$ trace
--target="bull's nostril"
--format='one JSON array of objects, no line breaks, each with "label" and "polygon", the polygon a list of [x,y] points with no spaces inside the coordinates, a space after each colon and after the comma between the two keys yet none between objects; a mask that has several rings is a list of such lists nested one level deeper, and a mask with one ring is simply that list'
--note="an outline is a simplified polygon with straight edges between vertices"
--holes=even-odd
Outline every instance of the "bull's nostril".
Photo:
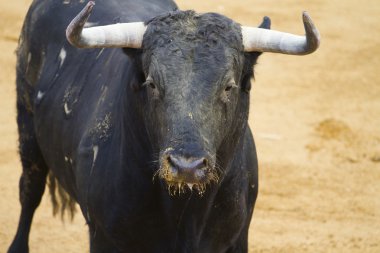
[{"label": "bull's nostril", "polygon": [[205,157],[203,160],[203,164],[206,168],[208,165],[208,161]]},{"label": "bull's nostril", "polygon": [[176,163],[175,164],[175,159],[173,162],[173,158],[172,160],[171,156],[169,156],[166,158],[170,168],[170,170],[173,174],[177,174],[179,168],[178,167]]},{"label": "bull's nostril", "polygon": [[167,158],[166,158],[168,163],[172,165],[173,165],[172,162],[171,156],[169,156],[171,155],[167,156]]}]

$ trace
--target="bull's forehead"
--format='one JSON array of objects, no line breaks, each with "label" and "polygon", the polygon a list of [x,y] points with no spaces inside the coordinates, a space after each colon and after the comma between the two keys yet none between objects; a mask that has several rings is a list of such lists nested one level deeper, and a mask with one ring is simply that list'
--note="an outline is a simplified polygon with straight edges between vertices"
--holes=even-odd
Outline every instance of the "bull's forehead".
[{"label": "bull's forehead", "polygon": [[196,87],[198,89],[205,87],[211,88],[212,87],[216,88],[225,79],[230,79],[235,77],[235,71],[236,67],[234,63],[235,57],[230,53],[222,48],[217,52],[212,53],[205,49],[202,45],[198,46],[191,46],[187,47],[183,45],[176,45],[177,49],[169,52],[160,52],[152,56],[149,69],[148,75],[151,75],[155,79],[159,78],[162,84],[168,89],[176,89],[178,88],[183,89],[187,86],[191,89]]},{"label": "bull's forehead", "polygon": [[185,79],[189,82],[199,82],[214,83],[225,76],[230,70],[237,69],[242,57],[243,52],[240,26],[233,21],[222,15],[213,13],[208,13],[200,15],[192,11],[178,11],[154,19],[148,24],[148,28],[143,40],[144,56],[144,68],[147,72],[152,70],[161,72],[161,75],[168,76],[167,78],[177,78]]},{"label": "bull's forehead", "polygon": [[224,43],[238,50],[243,50],[242,38],[240,25],[236,23],[232,20],[222,15],[215,13],[198,14],[193,11],[176,11],[155,18],[148,22],[148,28],[144,36],[144,48],[159,46],[164,46],[167,42],[172,40],[181,41],[201,41],[204,43],[209,43],[211,45],[218,43]]}]

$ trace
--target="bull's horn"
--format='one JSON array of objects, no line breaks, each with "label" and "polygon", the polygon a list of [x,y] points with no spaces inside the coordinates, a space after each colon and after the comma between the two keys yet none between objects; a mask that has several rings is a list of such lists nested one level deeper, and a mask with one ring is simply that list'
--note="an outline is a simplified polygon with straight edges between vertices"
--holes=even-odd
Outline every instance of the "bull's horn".
[{"label": "bull's horn", "polygon": [[89,28],[83,28],[95,4],[92,0],[84,8],[70,23],[66,30],[66,36],[68,40],[73,46],[81,48],[95,48],[118,47],[141,48],[143,37],[146,30],[146,27],[143,22],[124,23],[93,27]]},{"label": "bull's horn", "polygon": [[249,52],[255,51],[262,52],[268,52],[288,54],[295,55],[304,55],[309,54],[313,52],[319,47],[320,41],[320,36],[319,32],[313,23],[310,17],[307,12],[303,12],[303,21],[306,33],[306,36],[300,36],[287,33],[259,28],[248,27],[242,26],[242,35],[243,39],[244,51]]}]

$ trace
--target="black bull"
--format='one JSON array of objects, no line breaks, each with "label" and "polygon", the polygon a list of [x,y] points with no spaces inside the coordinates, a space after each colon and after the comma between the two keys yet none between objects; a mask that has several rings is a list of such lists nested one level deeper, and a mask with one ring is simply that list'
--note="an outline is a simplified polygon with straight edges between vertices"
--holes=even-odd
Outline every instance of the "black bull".
[{"label": "black bull", "polygon": [[[9,252],[27,252],[29,232],[34,212],[40,202],[49,175],[53,206],[57,209],[56,184],[61,194],[63,208],[73,208],[73,201],[78,202],[90,229],[90,252],[247,252],[248,230],[258,190],[257,160],[254,142],[247,124],[252,71],[260,52],[243,52],[240,26],[224,16],[211,13],[200,15],[190,11],[178,11],[175,3],[167,0],[124,1],[116,0],[99,1],[89,21],[90,25],[102,25],[121,22],[144,21],[148,24],[141,49],[102,48],[96,49],[76,49],[67,42],[64,31],[71,20],[85,5],[79,1],[37,1],[31,5],[22,30],[17,55],[17,103],[20,150],[23,171],[20,181],[20,198],[22,209],[18,230]],[[265,19],[262,27],[269,28],[269,19]]]}]

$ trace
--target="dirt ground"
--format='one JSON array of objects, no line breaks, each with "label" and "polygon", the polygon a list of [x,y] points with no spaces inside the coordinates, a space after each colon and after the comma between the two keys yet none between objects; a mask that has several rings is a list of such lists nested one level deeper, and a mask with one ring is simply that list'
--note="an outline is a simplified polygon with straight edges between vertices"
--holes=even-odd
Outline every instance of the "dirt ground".
[{"label": "dirt ground", "polygon": [[[256,69],[256,80],[252,92],[250,123],[256,138],[260,169],[260,192],[250,231],[250,252],[380,252],[380,42],[380,5],[378,0],[368,0],[363,3],[352,0],[281,0],[250,0],[230,1],[194,0],[178,2],[182,9],[194,9],[200,12],[215,11],[226,15],[243,24],[258,25],[263,15],[272,17],[272,29],[304,34],[300,13],[307,9],[322,33],[322,44],[320,50],[314,54],[305,57],[268,54],[262,56]],[[15,119],[15,51],[20,28],[30,0],[0,0],[0,192],[0,252],[5,252],[15,233],[20,209],[18,198],[18,184],[21,168],[17,154],[17,135]],[[88,252],[88,241],[84,219],[78,214],[72,223],[52,217],[52,210],[48,194],[45,194],[42,204],[36,213],[30,239],[31,252]]]}]

